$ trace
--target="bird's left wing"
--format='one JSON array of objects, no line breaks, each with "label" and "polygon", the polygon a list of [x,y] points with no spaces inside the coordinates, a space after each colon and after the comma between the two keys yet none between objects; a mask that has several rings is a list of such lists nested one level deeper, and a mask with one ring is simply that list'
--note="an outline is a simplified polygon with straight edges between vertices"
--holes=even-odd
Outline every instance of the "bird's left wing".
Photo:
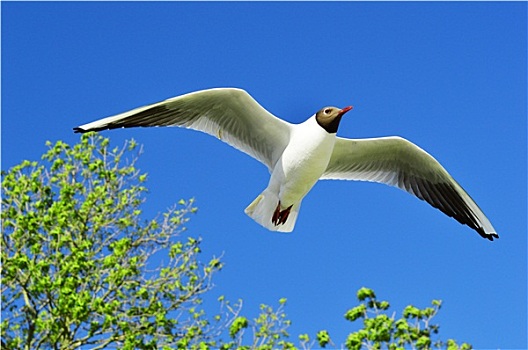
[{"label": "bird's left wing", "polygon": [[475,230],[483,237],[492,240],[499,237],[490,222],[479,207],[467,193],[440,164],[438,161],[418,146],[400,137],[382,137],[384,138],[360,139],[351,139],[337,138],[335,146],[328,167],[320,179],[341,179],[376,182],[394,186],[406,191],[425,201],[461,223],[467,225]]},{"label": "bird's left wing", "polygon": [[109,129],[134,127],[177,126],[198,130],[214,136],[260,161],[271,171],[288,143],[291,130],[291,124],[276,117],[263,108],[244,90],[233,88],[216,88],[191,93],[179,96],[157,103],[138,108],[124,113],[102,119],[74,128],[75,132],[99,131]]}]

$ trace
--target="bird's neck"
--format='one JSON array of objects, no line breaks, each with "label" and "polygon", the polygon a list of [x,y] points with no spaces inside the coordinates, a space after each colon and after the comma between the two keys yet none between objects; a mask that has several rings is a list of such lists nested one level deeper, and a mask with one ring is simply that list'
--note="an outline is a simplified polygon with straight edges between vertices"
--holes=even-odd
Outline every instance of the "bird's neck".
[{"label": "bird's neck", "polygon": [[321,120],[317,117],[315,118],[319,126],[323,128],[327,133],[332,134],[336,134],[342,117],[340,116],[339,116],[331,120]]}]

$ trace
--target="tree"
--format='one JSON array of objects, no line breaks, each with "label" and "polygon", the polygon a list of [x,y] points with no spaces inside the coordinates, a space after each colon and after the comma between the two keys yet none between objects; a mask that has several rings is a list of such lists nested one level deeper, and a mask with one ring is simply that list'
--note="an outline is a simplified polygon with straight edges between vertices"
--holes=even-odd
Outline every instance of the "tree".
[{"label": "tree", "polygon": [[432,300],[432,307],[420,309],[412,305],[406,307],[401,318],[396,320],[395,315],[389,316],[385,313],[390,307],[389,301],[378,301],[373,290],[364,287],[358,290],[357,295],[360,305],[348,310],[345,314],[345,319],[350,321],[363,320],[363,329],[350,333],[346,340],[345,345],[347,349],[354,350],[363,348],[372,349],[378,349],[385,348],[393,350],[400,349],[429,349],[433,347],[452,349],[471,349],[470,344],[464,343],[459,347],[455,340],[450,339],[445,343],[439,339],[433,343],[433,336],[439,332],[439,326],[431,323],[432,318],[436,315],[441,306],[441,300]]},{"label": "tree", "polygon": [[[203,294],[210,290],[212,276],[222,268],[221,258],[213,257],[204,263],[199,258],[201,240],[186,235],[184,225],[195,210],[193,200],[182,200],[168,211],[149,221],[141,220],[141,205],[145,199],[147,177],[134,167],[140,153],[133,139],[120,148],[109,149],[109,139],[92,133],[83,135],[80,142],[72,147],[61,141],[49,146],[40,163],[25,161],[2,174],[2,253],[2,303],[1,346],[6,349],[97,349],[117,347],[127,349],[217,348],[226,349],[294,349],[287,330],[291,323],[284,312],[286,299],[281,299],[277,309],[261,304],[260,314],[254,320],[241,315],[242,301],[234,304],[220,297],[220,312],[212,318],[208,317],[201,305]],[[388,307],[388,302],[377,302],[373,290],[362,289],[357,293],[361,304],[345,313],[345,317],[352,321],[363,319],[364,328],[349,335],[344,345],[349,349],[386,347],[392,350],[409,346],[422,349],[432,347],[431,335],[439,329],[429,323],[440,307],[440,303],[433,300],[433,307],[422,310],[409,306],[400,321],[382,314]],[[327,331],[320,331],[312,341],[306,333],[299,337],[300,348],[323,347],[333,344]],[[447,341],[449,346],[458,347],[454,341]]]},{"label": "tree", "polygon": [[[183,201],[156,219],[146,222],[140,220],[140,206],[144,199],[146,174],[140,174],[134,165],[138,157],[124,158],[125,152],[134,150],[137,144],[131,140],[122,149],[108,150],[109,140],[100,136],[88,135],[73,147],[59,141],[43,155],[46,165],[25,161],[3,174],[2,187],[2,345],[6,348],[47,348],[76,349],[84,345],[99,349],[113,344],[128,348],[158,348],[165,345],[173,346],[206,336],[208,323],[202,317],[203,311],[197,309],[201,295],[209,289],[212,275],[223,266],[215,257],[205,264],[199,263],[200,239],[178,240],[189,214],[195,211],[192,201]],[[164,265],[150,268],[149,257],[163,250],[169,256]]]}]

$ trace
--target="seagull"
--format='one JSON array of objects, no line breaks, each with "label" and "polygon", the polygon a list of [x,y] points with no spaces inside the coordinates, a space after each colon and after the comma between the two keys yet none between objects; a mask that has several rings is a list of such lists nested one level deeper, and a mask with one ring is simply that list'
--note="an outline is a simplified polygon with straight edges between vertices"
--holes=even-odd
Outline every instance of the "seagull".
[{"label": "seagull", "polygon": [[185,94],[76,127],[73,131],[80,133],[118,128],[176,126],[197,130],[212,135],[263,163],[271,174],[268,186],[245,208],[245,213],[262,226],[272,231],[291,232],[294,228],[303,199],[319,179],[338,179],[375,182],[397,187],[413,195],[474,230],[482,237],[491,241],[499,237],[488,219],[475,202],[435,158],[413,143],[398,136],[358,139],[336,137],[341,118],[353,108],[324,107],[301,124],[292,124],[272,115],[244,90],[235,88],[214,88]]}]

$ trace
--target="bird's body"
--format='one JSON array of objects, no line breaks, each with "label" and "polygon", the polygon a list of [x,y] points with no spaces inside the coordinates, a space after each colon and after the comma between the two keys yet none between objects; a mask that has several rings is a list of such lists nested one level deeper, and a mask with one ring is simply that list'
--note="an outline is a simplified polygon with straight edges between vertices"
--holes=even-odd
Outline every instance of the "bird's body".
[{"label": "bird's body", "polygon": [[[335,143],[336,135],[328,133],[322,128],[318,126],[314,115],[303,123],[291,126],[291,140],[272,171],[268,186],[262,194],[246,209],[246,213],[263,226],[271,230],[289,232],[293,229],[302,200],[315,184],[327,168]],[[285,210],[289,207],[293,206],[286,222],[282,225],[276,225],[269,218],[270,208],[276,209],[278,203],[280,203],[280,210]]]},{"label": "bird's body", "polygon": [[271,175],[267,188],[244,211],[257,222],[270,230],[288,232],[293,231],[302,200],[319,179],[342,179],[379,182],[398,187],[429,203],[443,212],[477,231],[481,236],[490,240],[498,237],[492,225],[474,201],[434,158],[417,146],[406,140],[398,137],[387,137],[371,139],[346,139],[335,136],[342,116],[352,108],[325,107],[301,124],[291,124],[274,116],[263,108],[244,90],[229,88],[219,88],[194,92],[103,119],[74,128],[75,132],[85,132],[126,127],[179,126],[206,132],[252,156],[267,166]]},{"label": "bird's body", "polygon": [[279,197],[284,204],[290,205],[298,201],[301,201],[325,171],[330,159],[336,139],[336,135],[327,133],[321,128],[315,127],[315,116],[310,118],[305,122],[295,126],[292,133],[292,137],[288,146],[283,153],[271,175],[270,184],[275,183],[280,184],[280,188]]}]

